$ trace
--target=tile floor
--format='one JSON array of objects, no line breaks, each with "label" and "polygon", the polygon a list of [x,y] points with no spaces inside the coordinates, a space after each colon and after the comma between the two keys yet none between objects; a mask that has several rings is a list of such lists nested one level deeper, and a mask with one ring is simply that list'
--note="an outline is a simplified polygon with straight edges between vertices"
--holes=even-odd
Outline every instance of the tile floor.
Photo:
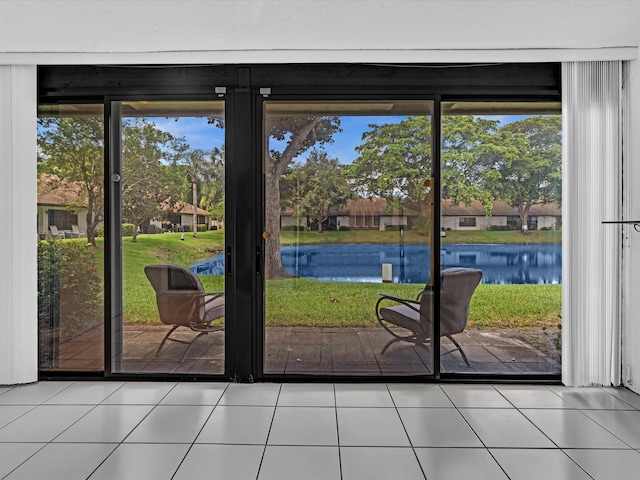
[{"label": "tile floor", "polygon": [[378,479],[465,480],[535,479],[558,480],[623,480],[640,478],[640,397],[626,389],[543,386],[436,384],[283,384],[60,382],[42,382],[25,386],[0,387],[0,479],[197,480],[201,479],[280,480],[374,480]]}]

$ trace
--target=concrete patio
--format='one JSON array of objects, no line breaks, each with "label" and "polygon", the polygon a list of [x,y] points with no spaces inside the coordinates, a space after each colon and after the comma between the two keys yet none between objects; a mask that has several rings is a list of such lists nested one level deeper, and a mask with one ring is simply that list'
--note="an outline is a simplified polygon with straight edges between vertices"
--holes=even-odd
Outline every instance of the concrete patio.
[{"label": "concrete patio", "polygon": [[[392,345],[384,354],[379,353],[391,337],[380,328],[267,327],[266,335],[264,374],[365,375],[401,375],[432,374],[429,351],[403,342]],[[561,373],[560,353],[542,332],[528,332],[506,329],[468,329],[455,337],[464,349],[471,365],[467,367],[458,352],[442,356],[442,367],[445,372],[491,374],[536,374]],[[169,341],[157,357],[155,352],[168,328],[163,325],[125,325],[123,334],[124,356],[114,358],[114,371],[140,374],[153,373],[224,374],[224,331],[216,332],[197,339],[184,360],[179,362],[187,345]],[[60,345],[58,370],[102,371],[103,337],[101,328],[97,328]],[[186,329],[181,329],[173,337],[188,341],[197,334]],[[447,351],[452,346],[447,339],[443,339],[442,350]]]}]

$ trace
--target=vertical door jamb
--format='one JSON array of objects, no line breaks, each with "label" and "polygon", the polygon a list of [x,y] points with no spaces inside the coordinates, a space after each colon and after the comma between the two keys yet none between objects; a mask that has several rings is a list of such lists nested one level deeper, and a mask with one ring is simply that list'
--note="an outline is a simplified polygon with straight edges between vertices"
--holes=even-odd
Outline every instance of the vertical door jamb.
[{"label": "vertical door jamb", "polygon": [[122,173],[121,150],[121,123],[122,119],[120,102],[111,101],[107,97],[105,105],[105,144],[107,163],[105,185],[106,202],[105,207],[105,233],[108,240],[105,246],[105,274],[106,294],[105,305],[108,310],[106,317],[105,354],[105,366],[108,377],[112,372],[120,372],[123,352],[123,308],[121,230],[121,179]]}]

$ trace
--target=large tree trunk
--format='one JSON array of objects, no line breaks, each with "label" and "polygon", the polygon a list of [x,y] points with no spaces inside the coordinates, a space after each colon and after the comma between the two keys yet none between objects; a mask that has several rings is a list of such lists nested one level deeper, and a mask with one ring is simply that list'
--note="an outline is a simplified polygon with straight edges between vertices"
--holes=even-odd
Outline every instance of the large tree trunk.
[{"label": "large tree trunk", "polygon": [[197,237],[197,203],[197,183],[194,181],[192,181],[192,185],[193,207],[193,238]]},{"label": "large tree trunk", "polygon": [[98,216],[95,212],[95,197],[90,190],[87,199],[86,227],[87,242],[91,244],[92,246],[96,247],[96,239],[95,230],[99,222],[96,217]]},{"label": "large tree trunk", "polygon": [[137,243],[138,229],[138,225],[143,222],[135,222],[135,221],[131,223],[133,223],[132,242],[133,243]]},{"label": "large tree trunk", "polygon": [[525,232],[528,231],[528,217],[531,205],[527,202],[525,202],[518,207],[518,209],[521,221],[521,231]]},{"label": "large tree trunk", "polygon": [[293,133],[287,146],[277,161],[268,156],[265,162],[265,227],[267,235],[265,239],[265,279],[286,278],[292,276],[283,269],[280,253],[280,176],[285,172],[286,168],[293,159],[307,137],[312,131],[319,117],[317,117]]},{"label": "large tree trunk", "polygon": [[276,164],[270,164],[265,172],[265,228],[269,235],[265,240],[265,276],[267,279],[284,278],[291,276],[283,269],[280,252],[280,190],[278,170]]}]

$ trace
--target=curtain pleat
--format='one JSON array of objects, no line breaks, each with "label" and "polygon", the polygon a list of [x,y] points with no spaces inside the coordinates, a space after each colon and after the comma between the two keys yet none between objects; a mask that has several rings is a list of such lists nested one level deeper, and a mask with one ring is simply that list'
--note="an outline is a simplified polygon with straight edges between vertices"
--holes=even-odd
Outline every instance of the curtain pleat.
[{"label": "curtain pleat", "polygon": [[621,373],[620,330],[620,260],[621,238],[619,226],[601,223],[606,220],[619,220],[621,212],[621,61],[604,62],[566,62],[562,67],[563,111],[563,316],[562,382],[567,386],[619,385]]},{"label": "curtain pleat", "polygon": [[0,65],[0,206],[0,224],[3,230],[0,257],[0,356],[0,385],[35,382],[38,378],[37,264],[37,249],[36,132],[37,69],[35,65]]}]

